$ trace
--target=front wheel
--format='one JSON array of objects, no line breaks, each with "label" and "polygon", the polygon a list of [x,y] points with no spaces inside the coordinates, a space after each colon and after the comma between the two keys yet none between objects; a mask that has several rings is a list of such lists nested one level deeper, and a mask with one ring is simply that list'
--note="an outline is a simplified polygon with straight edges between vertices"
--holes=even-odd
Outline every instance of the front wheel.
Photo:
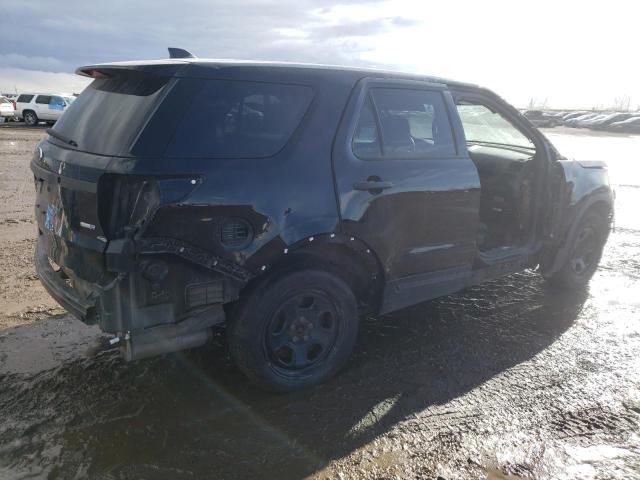
[{"label": "front wheel", "polygon": [[572,243],[569,248],[569,255],[563,266],[555,273],[545,278],[551,285],[567,289],[579,289],[585,286],[594,274],[598,266],[609,231],[609,220],[607,215],[597,212],[587,212],[579,222],[574,237],[570,239]]},{"label": "front wheel", "polygon": [[318,270],[302,270],[286,274],[278,278],[269,280],[251,291],[240,303],[232,316],[228,332],[228,340],[231,356],[240,369],[255,383],[268,390],[282,392],[311,386],[322,382],[332,376],[345,364],[353,349],[357,337],[358,323],[357,302],[351,289],[346,282],[334,274]]}]

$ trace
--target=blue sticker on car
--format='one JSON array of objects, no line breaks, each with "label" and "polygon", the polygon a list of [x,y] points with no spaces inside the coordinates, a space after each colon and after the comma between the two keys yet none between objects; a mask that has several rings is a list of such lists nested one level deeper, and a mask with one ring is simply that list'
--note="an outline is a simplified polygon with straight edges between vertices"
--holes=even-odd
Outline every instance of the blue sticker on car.
[{"label": "blue sticker on car", "polygon": [[56,206],[49,204],[45,216],[45,228],[53,233],[55,231],[59,221],[58,214],[58,209]]}]

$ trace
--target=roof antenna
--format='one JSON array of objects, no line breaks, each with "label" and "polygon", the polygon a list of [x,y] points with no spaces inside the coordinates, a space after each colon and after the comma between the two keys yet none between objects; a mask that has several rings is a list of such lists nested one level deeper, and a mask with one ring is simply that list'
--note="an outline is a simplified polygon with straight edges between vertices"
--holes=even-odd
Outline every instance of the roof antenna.
[{"label": "roof antenna", "polygon": [[182,58],[196,58],[195,56],[186,50],[180,48],[168,47],[169,55],[171,59]]}]

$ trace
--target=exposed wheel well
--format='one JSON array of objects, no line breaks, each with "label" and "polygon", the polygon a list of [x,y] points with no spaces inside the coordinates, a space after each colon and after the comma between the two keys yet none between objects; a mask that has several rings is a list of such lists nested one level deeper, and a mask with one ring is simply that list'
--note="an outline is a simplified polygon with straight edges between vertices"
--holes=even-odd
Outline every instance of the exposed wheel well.
[{"label": "exposed wheel well", "polygon": [[586,210],[585,214],[589,212],[594,212],[611,218],[612,214],[612,206],[604,201],[597,201]]},{"label": "exposed wheel well", "polygon": [[362,313],[374,313],[379,311],[384,283],[384,275],[380,263],[373,252],[365,248],[361,251],[343,243],[330,242],[319,239],[316,242],[294,250],[280,258],[266,273],[255,278],[244,288],[242,294],[267,282],[293,271],[311,268],[330,272],[340,277],[350,285],[357,300]]},{"label": "exposed wheel well", "polygon": [[569,254],[569,249],[572,241],[572,237],[576,234],[576,229],[584,217],[590,213],[595,213],[606,218],[610,226],[613,219],[613,205],[606,201],[602,200],[598,200],[582,209],[574,219],[563,236],[563,241],[552,250],[546,253],[546,257],[543,257],[540,263],[542,271],[545,276],[550,276],[556,273],[561,267],[567,259]]}]

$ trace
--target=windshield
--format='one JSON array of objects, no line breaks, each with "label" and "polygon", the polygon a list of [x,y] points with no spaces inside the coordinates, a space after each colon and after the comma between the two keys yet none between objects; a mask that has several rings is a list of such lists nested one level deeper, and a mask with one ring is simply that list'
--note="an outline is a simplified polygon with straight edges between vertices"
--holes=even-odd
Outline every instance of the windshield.
[{"label": "windshield", "polygon": [[475,142],[502,145],[520,147],[531,149],[535,148],[531,140],[506,119],[499,114],[492,111],[483,105],[475,105],[461,104],[463,105],[456,105],[463,125],[467,142]]},{"label": "windshield", "polygon": [[77,98],[72,96],[70,97],[66,96],[64,97],[63,97],[65,101],[68,105],[72,105],[70,104]]}]

